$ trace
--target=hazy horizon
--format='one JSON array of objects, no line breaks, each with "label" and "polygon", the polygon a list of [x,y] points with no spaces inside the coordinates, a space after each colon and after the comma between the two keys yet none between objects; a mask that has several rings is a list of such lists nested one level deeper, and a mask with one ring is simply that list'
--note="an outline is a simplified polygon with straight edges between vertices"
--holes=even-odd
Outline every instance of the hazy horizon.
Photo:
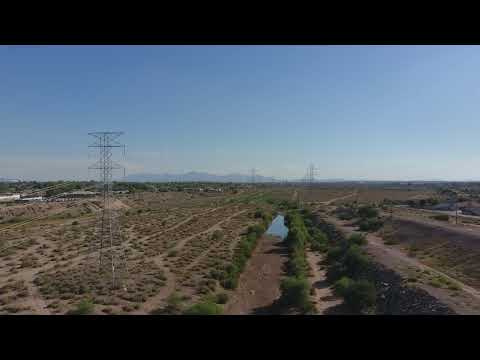
[{"label": "hazy horizon", "polygon": [[88,168],[97,157],[88,147],[92,141],[87,132],[107,130],[126,132],[120,140],[128,146],[125,160],[119,152],[114,158],[126,166],[127,174],[146,173],[152,174],[198,172],[222,175],[234,173],[249,175],[249,169],[255,167],[259,175],[292,180],[304,177],[309,164],[314,163],[318,169],[317,179],[401,181],[475,181],[480,178],[480,169],[475,163],[473,147],[480,128],[478,99],[480,74],[475,71],[480,59],[480,47],[476,46],[25,46],[0,46],[0,116],[3,136],[0,145],[0,177],[30,180],[87,180],[97,178]]}]

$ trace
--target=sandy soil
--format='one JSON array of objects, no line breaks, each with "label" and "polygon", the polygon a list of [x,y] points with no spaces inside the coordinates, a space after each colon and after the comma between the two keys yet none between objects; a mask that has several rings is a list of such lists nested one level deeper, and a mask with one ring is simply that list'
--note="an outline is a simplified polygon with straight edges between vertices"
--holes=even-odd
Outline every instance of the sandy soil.
[{"label": "sandy soil", "polygon": [[342,299],[335,296],[331,288],[326,281],[326,269],[322,269],[320,264],[323,260],[323,255],[309,250],[307,253],[307,260],[311,269],[311,276],[309,279],[314,290],[314,294],[312,297],[314,304],[318,314],[321,315],[325,314],[328,310],[342,303]]},{"label": "sandy soil", "polygon": [[271,307],[280,296],[280,291],[279,287],[281,279],[283,275],[283,266],[287,259],[286,249],[282,246],[280,237],[264,236],[259,241],[259,243],[239,280],[239,284],[233,295],[225,308],[225,314],[232,315],[257,314],[268,314]]}]

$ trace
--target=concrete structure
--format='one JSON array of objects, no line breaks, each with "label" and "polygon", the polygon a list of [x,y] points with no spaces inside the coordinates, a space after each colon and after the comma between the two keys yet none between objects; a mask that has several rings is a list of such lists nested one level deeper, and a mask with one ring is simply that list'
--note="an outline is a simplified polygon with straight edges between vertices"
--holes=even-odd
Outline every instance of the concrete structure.
[{"label": "concrete structure", "polygon": [[0,195],[0,202],[7,202],[16,201],[20,199],[20,194],[6,194],[4,195]]},{"label": "concrete structure", "polygon": [[57,197],[58,198],[84,198],[93,197],[98,195],[101,193],[89,191],[71,191],[73,192],[59,194]]},{"label": "concrete structure", "polygon": [[480,216],[480,207],[462,207],[461,209],[461,213],[467,215]]},{"label": "concrete structure", "polygon": [[35,197],[23,197],[17,200],[17,202],[31,202],[44,201],[44,198],[42,196],[39,196]]},{"label": "concrete structure", "polygon": [[455,203],[442,203],[426,208],[432,210],[451,211],[455,210],[456,206]]}]

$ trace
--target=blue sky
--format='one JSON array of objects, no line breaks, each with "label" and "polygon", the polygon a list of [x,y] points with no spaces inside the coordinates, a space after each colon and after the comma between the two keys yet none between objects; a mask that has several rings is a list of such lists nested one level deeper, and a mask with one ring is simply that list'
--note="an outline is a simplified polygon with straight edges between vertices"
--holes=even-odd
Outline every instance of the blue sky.
[{"label": "blue sky", "polygon": [[475,147],[480,131],[480,47],[476,46],[0,46],[0,176],[30,179],[85,179],[95,177],[87,168],[96,159],[89,147],[88,131],[124,130],[123,142],[128,146],[125,160],[118,154],[117,159],[126,165],[127,174],[199,171],[221,174],[246,173],[254,166],[259,174],[287,178],[303,177],[310,162],[318,166],[318,178],[374,179],[390,180],[433,179],[480,179],[480,166]]}]

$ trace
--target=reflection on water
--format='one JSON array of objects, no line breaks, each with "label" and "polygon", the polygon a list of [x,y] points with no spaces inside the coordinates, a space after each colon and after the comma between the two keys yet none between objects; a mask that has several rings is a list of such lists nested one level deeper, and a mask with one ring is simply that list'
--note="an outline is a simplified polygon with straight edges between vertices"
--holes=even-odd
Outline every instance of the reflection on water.
[{"label": "reflection on water", "polygon": [[280,237],[283,239],[287,236],[288,232],[288,228],[285,226],[284,221],[284,216],[282,215],[277,215],[271,224],[266,233],[266,234]]}]

